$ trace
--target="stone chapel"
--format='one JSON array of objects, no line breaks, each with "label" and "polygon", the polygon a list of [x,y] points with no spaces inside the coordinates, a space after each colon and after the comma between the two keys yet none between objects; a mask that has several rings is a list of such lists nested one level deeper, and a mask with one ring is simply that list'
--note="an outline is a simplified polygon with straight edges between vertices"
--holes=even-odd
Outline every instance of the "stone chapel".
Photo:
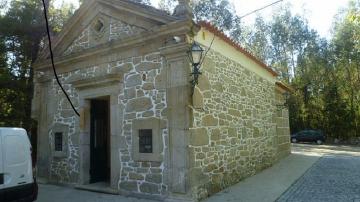
[{"label": "stone chapel", "polygon": [[[80,116],[76,115],[56,82],[52,70],[49,49],[45,47],[35,65],[34,92],[32,116],[38,123],[37,179],[42,182],[70,185],[76,188],[169,201],[183,200],[198,201],[266,168],[290,153],[288,110],[284,106],[284,93],[291,89],[277,80],[278,73],[234,42],[210,22],[194,22],[188,1],[180,0],[173,14],[128,0],[86,0],[58,35],[53,38],[53,48],[55,59],[55,66],[61,82]],[[187,55],[194,41],[207,51],[200,67],[201,74],[196,86],[191,85],[193,66]]]}]

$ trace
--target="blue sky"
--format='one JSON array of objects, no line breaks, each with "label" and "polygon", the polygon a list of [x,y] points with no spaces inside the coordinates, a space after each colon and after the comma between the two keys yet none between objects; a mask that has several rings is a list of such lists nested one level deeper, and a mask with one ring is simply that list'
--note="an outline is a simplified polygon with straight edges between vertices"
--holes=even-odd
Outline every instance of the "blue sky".
[{"label": "blue sky", "polygon": [[[330,37],[330,31],[334,17],[338,13],[339,9],[347,7],[348,0],[285,0],[277,5],[278,6],[284,5],[289,3],[292,5],[292,9],[293,13],[298,13],[305,16],[309,21],[310,26],[318,31],[321,36],[326,37]],[[269,4],[276,0],[230,0],[235,7],[237,14],[241,16],[256,9],[260,8]],[[270,17],[273,13],[276,6],[261,11],[259,14],[263,15],[266,19]],[[255,14],[242,19],[247,24],[251,24],[256,16]],[[56,0],[56,4],[60,5],[62,1],[67,2],[71,2],[78,6],[78,0]],[[151,0],[154,6],[157,6],[159,0]]]}]

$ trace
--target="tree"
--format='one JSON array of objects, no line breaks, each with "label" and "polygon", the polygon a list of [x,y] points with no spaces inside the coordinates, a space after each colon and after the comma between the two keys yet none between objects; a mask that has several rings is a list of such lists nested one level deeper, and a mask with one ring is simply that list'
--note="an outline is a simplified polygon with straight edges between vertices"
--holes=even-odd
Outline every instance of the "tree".
[{"label": "tree", "polygon": [[225,32],[229,33],[230,36],[235,40],[240,41],[241,33],[241,20],[236,14],[234,7],[228,0],[201,0],[196,2],[192,5],[195,19],[197,21],[205,20],[211,22],[215,26],[221,29]]},{"label": "tree", "polygon": [[18,126],[30,129],[32,121],[31,120],[31,104],[33,85],[32,86],[33,74],[31,66],[36,59],[40,42],[44,35],[43,19],[42,14],[41,5],[39,1],[12,1],[9,8],[1,19],[0,24],[0,31],[3,44],[2,54],[7,56],[5,65],[2,68],[2,73],[7,79],[0,81],[1,95],[6,112],[1,119],[2,125],[13,126]]},{"label": "tree", "polygon": [[271,57],[270,52],[271,54],[271,49],[269,41],[270,26],[264,20],[261,16],[257,16],[257,17],[254,24],[251,29],[247,28],[248,29],[244,28],[242,32],[242,37],[240,37],[240,43],[242,44],[250,51],[260,59],[266,62],[270,62],[269,60]]},{"label": "tree", "polygon": [[177,4],[177,0],[160,0],[158,4],[159,9],[166,11],[168,14],[172,14],[173,11]]},{"label": "tree", "polygon": [[[0,19],[0,97],[0,126],[11,126],[22,127],[28,130],[35,124],[31,119],[31,103],[33,91],[33,71],[32,64],[36,61],[41,44],[46,35],[42,2],[37,0],[28,0],[26,1],[11,1],[8,8]],[[63,9],[56,9],[47,1],[47,5],[50,11],[50,24],[54,33],[58,32],[62,27],[67,18],[72,15],[74,8],[70,5],[65,5]]]},{"label": "tree", "polygon": [[334,37],[332,41],[334,56],[336,59],[335,64],[337,69],[337,73],[341,82],[339,87],[343,95],[343,99],[348,103],[347,107],[349,111],[348,120],[352,127],[352,133],[356,136],[360,135],[359,133],[360,125],[360,76],[360,52],[359,45],[360,25],[350,17],[355,13],[359,13],[360,9],[360,1],[351,1],[349,4],[349,8],[340,14],[340,18],[335,22]]},{"label": "tree", "polygon": [[346,118],[347,117],[346,102],[343,101],[341,97],[342,97],[339,92],[339,88],[337,83],[335,82],[331,82],[326,90],[324,95],[326,102],[325,101],[324,111],[326,119],[326,125],[325,129],[328,136],[336,138],[341,138],[345,139],[349,134],[349,129],[351,128],[350,124]]},{"label": "tree", "polygon": [[73,4],[69,3],[64,3],[64,1],[60,7],[61,8],[55,8],[53,4],[50,4],[49,13],[49,19],[51,27],[51,30],[55,33],[56,33],[60,32],[63,27],[68,20],[73,14],[75,12],[75,8]]}]

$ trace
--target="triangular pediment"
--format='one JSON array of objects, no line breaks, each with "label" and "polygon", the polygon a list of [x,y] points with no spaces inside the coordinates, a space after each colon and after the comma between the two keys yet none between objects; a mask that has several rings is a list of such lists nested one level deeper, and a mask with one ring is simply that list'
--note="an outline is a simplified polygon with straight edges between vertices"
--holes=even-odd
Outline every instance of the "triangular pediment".
[{"label": "triangular pediment", "polygon": [[103,13],[99,13],[90,23],[87,27],[82,30],[78,35],[67,47],[62,53],[64,55],[69,55],[73,53],[79,52],[83,50],[98,46],[98,45],[110,42],[110,41],[119,40],[136,35],[137,34],[147,31],[147,27],[142,27],[135,25],[130,24],[125,21],[115,18],[109,15]]},{"label": "triangular pediment", "polygon": [[[176,18],[152,7],[132,2],[128,0],[88,0],[79,8],[71,19],[66,24],[61,32],[53,39],[53,49],[55,57],[67,56],[103,44],[118,40],[123,40],[151,30],[157,27],[178,20]],[[46,51],[41,56],[43,59],[49,56]]]}]

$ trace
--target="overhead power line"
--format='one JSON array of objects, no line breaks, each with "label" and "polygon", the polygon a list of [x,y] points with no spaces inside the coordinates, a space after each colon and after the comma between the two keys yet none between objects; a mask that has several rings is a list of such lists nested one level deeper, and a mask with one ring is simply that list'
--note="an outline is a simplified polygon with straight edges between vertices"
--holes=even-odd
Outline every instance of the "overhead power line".
[{"label": "overhead power line", "polygon": [[48,19],[47,15],[47,11],[46,7],[45,0],[42,0],[44,12],[45,19],[46,25],[47,33],[49,44],[50,53],[52,66],[53,71],[57,82],[61,89],[65,95],[73,110],[76,114],[76,115],[80,117],[80,115],[76,109],[75,108],[69,96],[65,90],[64,89],[58,77],[55,67],[54,63],[54,59],[52,49],[50,32],[49,27]]},{"label": "overhead power line", "polygon": [[247,16],[262,10],[272,6],[281,2],[285,0],[279,0],[277,1],[276,1],[272,3],[260,8],[250,12],[242,16],[240,16],[240,20],[241,19],[245,17],[247,17]]}]

